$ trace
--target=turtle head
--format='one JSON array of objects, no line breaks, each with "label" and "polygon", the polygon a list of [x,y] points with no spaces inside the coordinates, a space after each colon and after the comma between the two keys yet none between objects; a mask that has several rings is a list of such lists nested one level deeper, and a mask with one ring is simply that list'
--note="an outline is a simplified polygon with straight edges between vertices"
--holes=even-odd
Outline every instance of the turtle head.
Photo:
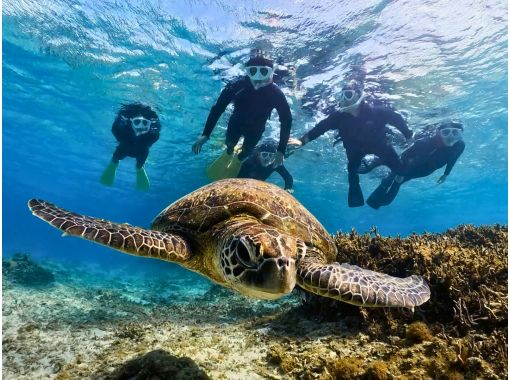
[{"label": "turtle head", "polygon": [[245,295],[261,299],[276,299],[291,292],[296,282],[296,274],[295,261],[299,247],[298,239],[256,221],[254,222],[244,222],[229,223],[224,228],[218,245],[220,270],[229,287]]}]

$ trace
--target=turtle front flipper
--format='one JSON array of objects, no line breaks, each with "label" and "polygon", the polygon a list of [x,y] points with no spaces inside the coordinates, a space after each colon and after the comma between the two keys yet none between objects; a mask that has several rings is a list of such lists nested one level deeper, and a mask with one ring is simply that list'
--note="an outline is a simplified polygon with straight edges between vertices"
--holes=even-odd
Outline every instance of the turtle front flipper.
[{"label": "turtle front flipper", "polygon": [[86,239],[132,255],[154,258],[174,262],[183,262],[191,257],[191,251],[187,242],[180,236],[152,230],[147,230],[127,224],[120,224],[97,218],[85,216],[65,210],[43,200],[31,199],[27,204],[34,215],[68,234]]},{"label": "turtle front flipper", "polygon": [[430,297],[430,289],[422,277],[414,275],[406,278],[399,278],[368,270],[349,264],[329,263],[319,263],[311,258],[304,258],[298,263],[297,272],[297,282],[299,286],[315,294],[336,299],[348,303],[360,306],[373,307],[404,307],[413,309],[427,301]]}]

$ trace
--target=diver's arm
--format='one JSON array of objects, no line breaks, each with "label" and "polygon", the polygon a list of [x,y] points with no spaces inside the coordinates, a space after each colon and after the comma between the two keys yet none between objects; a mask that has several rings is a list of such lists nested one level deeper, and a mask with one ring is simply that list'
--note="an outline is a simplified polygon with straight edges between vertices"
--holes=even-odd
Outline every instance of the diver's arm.
[{"label": "diver's arm", "polygon": [[293,178],[289,171],[285,168],[286,167],[282,165],[275,169],[275,171],[279,173],[283,179],[285,183],[284,188],[285,190],[289,190],[293,188]]},{"label": "diver's arm", "polygon": [[119,114],[114,121],[112,125],[112,133],[116,139],[119,143],[123,143],[134,142],[136,137],[130,123],[129,119]]},{"label": "diver's arm", "polygon": [[448,176],[453,168],[457,160],[463,152],[465,148],[465,143],[462,141],[460,141],[455,144],[455,150],[453,150],[451,155],[448,160],[448,162],[445,169],[444,176]]},{"label": "diver's arm", "polygon": [[278,113],[280,122],[280,138],[278,146],[277,151],[285,154],[288,141],[289,140],[292,122],[292,116],[291,111],[289,105],[285,96],[281,90],[277,89],[276,101],[275,102],[275,107]]},{"label": "diver's arm", "polygon": [[239,82],[235,82],[235,83],[227,85],[222,91],[216,103],[212,107],[209,114],[203,131],[201,135],[209,138],[211,133],[220,117],[222,115],[229,103],[233,101],[234,97],[239,86],[235,85]]},{"label": "diver's arm", "polygon": [[392,110],[386,109],[381,109],[384,114],[386,123],[391,125],[395,127],[404,135],[406,139],[412,138],[413,132],[409,128],[406,122],[402,116],[398,113]]},{"label": "diver's arm", "polygon": [[339,118],[340,112],[334,112],[325,119],[321,121],[313,128],[309,131],[304,134],[300,139],[303,145],[309,142],[314,140],[328,131],[334,129],[338,129],[340,122]]}]

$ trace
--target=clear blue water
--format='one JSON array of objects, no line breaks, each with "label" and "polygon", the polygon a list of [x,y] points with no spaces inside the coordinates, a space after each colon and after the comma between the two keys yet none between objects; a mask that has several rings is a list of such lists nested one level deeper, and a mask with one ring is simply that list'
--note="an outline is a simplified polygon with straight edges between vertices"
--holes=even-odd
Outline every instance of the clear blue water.
[{"label": "clear blue water", "polygon": [[[223,85],[222,79],[237,74],[251,47],[262,44],[277,60],[296,67],[295,84],[284,89],[294,112],[293,136],[299,136],[323,117],[327,99],[352,71],[365,72],[365,86],[373,99],[391,104],[405,115],[411,128],[418,131],[427,124],[451,117],[464,121],[466,149],[445,184],[434,184],[441,172],[405,184],[393,205],[376,211],[366,207],[351,209],[346,204],[347,181],[345,152],[341,146],[332,147],[333,135],[319,138],[286,162],[295,179],[295,195],[331,232],[357,230],[363,233],[375,225],[385,236],[427,231],[439,232],[462,223],[482,224],[507,223],[508,64],[507,59],[507,2],[502,0],[374,1],[214,1],[196,0],[165,2],[160,1],[8,0],[3,2],[3,253],[28,252],[36,258],[90,265],[106,270],[119,268],[155,270],[165,264],[135,258],[74,238],[61,239],[59,232],[32,216],[25,204],[30,197],[42,198],[80,213],[147,227],[159,211],[178,198],[208,182],[203,172],[208,162],[220,153],[227,118],[223,117],[201,155],[191,155],[191,143],[200,134],[209,110]],[[152,148],[146,167],[152,182],[151,192],[141,193],[134,190],[134,160],[126,159],[120,165],[115,186],[107,189],[97,181],[116,144],[109,130],[119,103],[142,101],[157,107],[163,126],[161,138]],[[366,197],[378,183],[383,173],[379,170],[361,177],[362,185]],[[277,135],[278,122],[270,121],[266,135]],[[405,147],[396,139],[399,151]],[[279,177],[270,180],[281,185]]]}]

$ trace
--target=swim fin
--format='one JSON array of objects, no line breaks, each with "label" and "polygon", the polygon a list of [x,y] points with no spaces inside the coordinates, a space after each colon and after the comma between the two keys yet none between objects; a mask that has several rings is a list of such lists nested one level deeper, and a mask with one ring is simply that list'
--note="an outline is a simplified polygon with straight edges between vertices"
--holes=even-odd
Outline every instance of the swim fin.
[{"label": "swim fin", "polygon": [[100,178],[100,183],[106,186],[112,186],[114,182],[116,171],[119,164],[119,163],[110,162],[109,164],[103,172]]},{"label": "swim fin", "polygon": [[150,187],[150,183],[144,167],[143,167],[139,169],[137,167],[136,172],[136,188],[141,191],[148,191]]},{"label": "swim fin", "polygon": [[403,182],[404,178],[400,176],[393,175],[391,181],[384,180],[379,187],[374,190],[367,200],[367,204],[371,207],[375,209],[391,204],[396,197],[399,191],[400,187]]},{"label": "swim fin", "polygon": [[364,199],[363,194],[361,188],[359,184],[352,184],[349,186],[348,197],[348,206],[351,207],[359,207],[364,205]]},{"label": "swim fin", "polygon": [[206,174],[209,179],[213,181],[228,178],[233,178],[237,177],[241,167],[241,162],[238,158],[236,153],[230,155],[225,151],[222,155],[213,162],[207,169]]}]

